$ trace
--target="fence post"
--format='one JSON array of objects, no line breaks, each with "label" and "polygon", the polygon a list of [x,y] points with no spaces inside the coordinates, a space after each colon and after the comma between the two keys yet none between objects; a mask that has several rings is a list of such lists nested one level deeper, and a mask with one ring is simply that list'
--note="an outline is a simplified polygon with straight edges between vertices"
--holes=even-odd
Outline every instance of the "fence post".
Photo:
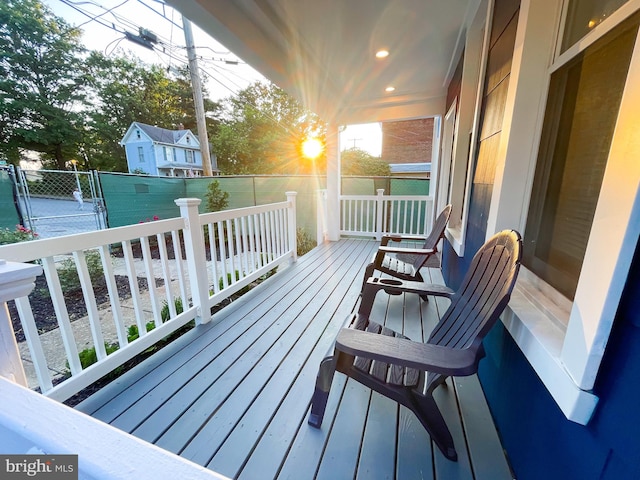
[{"label": "fence post", "polygon": [[7,301],[27,296],[33,289],[35,285],[35,278],[42,273],[42,267],[39,265],[10,262],[0,259],[0,375],[28,388],[27,381],[20,355],[7,305]]},{"label": "fence post", "polygon": [[[197,308],[197,314],[196,323],[201,324],[209,322],[211,318],[208,304],[209,296],[209,287],[208,282],[206,256],[202,229],[199,216],[198,209],[201,200],[196,198],[181,198],[175,200],[176,205],[180,208],[180,214],[185,222],[183,233],[187,260],[187,267],[193,305]],[[212,261],[216,261],[215,257]]]},{"label": "fence post", "polygon": [[316,239],[318,246],[326,241],[326,207],[327,191],[323,189],[317,191],[317,197],[316,220],[317,218],[316,227]]},{"label": "fence post", "polygon": [[376,216],[375,237],[377,241],[381,241],[383,230],[383,221],[384,199],[383,197],[384,193],[384,189],[377,189],[376,210]]},{"label": "fence post", "polygon": [[296,210],[296,200],[297,192],[293,191],[286,192],[287,200],[290,205],[288,208],[288,228],[289,244],[292,251],[292,256],[290,260],[290,264],[297,261],[297,233]]}]

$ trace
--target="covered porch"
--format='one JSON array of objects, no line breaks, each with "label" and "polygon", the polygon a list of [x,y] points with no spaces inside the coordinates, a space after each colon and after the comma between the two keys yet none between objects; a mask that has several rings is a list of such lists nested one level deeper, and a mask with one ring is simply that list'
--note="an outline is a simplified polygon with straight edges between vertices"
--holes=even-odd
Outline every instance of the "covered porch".
[{"label": "covered porch", "polygon": [[[135,436],[221,474],[233,478],[387,478],[492,479],[513,478],[476,376],[452,380],[436,396],[452,431],[459,457],[457,464],[444,458],[412,413],[339,374],[335,379],[322,429],[316,430],[305,423],[319,361],[326,355],[339,328],[358,303],[363,271],[379,244],[373,240],[347,239],[323,244],[213,316],[212,322],[200,325],[79,405],[77,409]],[[424,303],[415,295],[389,296],[381,292],[376,299],[373,316],[414,339],[426,338],[446,300],[434,299]],[[443,283],[439,269],[428,269],[427,276],[434,282]]]}]

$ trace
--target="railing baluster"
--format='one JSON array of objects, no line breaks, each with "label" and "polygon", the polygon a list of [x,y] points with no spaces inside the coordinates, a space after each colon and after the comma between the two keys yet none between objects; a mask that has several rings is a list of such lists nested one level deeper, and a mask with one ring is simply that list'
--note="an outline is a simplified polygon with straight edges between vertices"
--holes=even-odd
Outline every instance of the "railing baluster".
[{"label": "railing baluster", "polygon": [[168,261],[168,256],[166,246],[165,237],[163,233],[158,233],[156,237],[157,239],[159,250],[161,264],[165,282],[164,286],[167,305],[169,312],[169,319],[174,318],[177,314],[172,284],[171,274]]},{"label": "railing baluster", "polygon": [[231,275],[229,285],[236,283],[235,253],[233,243],[233,237],[235,233],[233,230],[232,225],[230,220],[226,220],[227,234],[227,246],[229,254],[229,266]]},{"label": "railing baluster", "polygon": [[47,363],[31,307],[27,297],[15,298],[15,303],[20,317],[23,330],[28,347],[33,361],[36,374],[41,390],[44,393],[52,389],[53,387],[52,381],[48,370]]},{"label": "railing baluster", "polygon": [[46,257],[42,259],[42,264],[50,294],[50,297],[55,311],[67,358],[72,375],[75,375],[81,372],[82,368],[79,357],[78,351],[64,298],[57,271],[53,257]]},{"label": "railing baluster", "polygon": [[[222,286],[219,288],[223,289],[228,286],[227,265],[226,257],[227,258],[225,245],[224,222],[220,221],[222,222],[217,222],[218,242],[220,258],[221,270]],[[219,284],[219,279],[215,277],[214,282]]]},{"label": "railing baluster", "polygon": [[218,279],[219,279],[218,263],[217,259],[218,255],[218,251],[216,243],[216,239],[215,234],[216,224],[212,223],[207,225],[209,244],[209,249],[211,261],[212,280],[213,290],[216,293],[220,291]]},{"label": "railing baluster", "polygon": [[98,360],[102,360],[107,356],[101,324],[90,276],[86,262],[84,251],[80,250],[72,252],[75,261],[81,287],[83,294],[91,331],[94,344]]},{"label": "railing baluster", "polygon": [[101,258],[104,276],[109,296],[112,314],[118,338],[118,341],[121,348],[128,344],[128,339],[116,282],[115,280],[114,271],[109,249],[109,245],[102,245],[99,249]]},{"label": "railing baluster", "polygon": [[145,266],[148,292],[151,303],[151,306],[156,326],[162,324],[161,311],[157,291],[154,270],[152,261],[149,241],[148,237],[144,236],[140,238],[142,250],[143,262]]},{"label": "railing baluster", "polygon": [[255,225],[255,215],[250,215],[248,218],[248,229],[249,239],[251,266],[248,271],[252,272],[258,269],[258,264],[256,260],[256,235],[254,227]]},{"label": "railing baluster", "polygon": [[187,309],[189,304],[188,301],[188,296],[184,273],[184,268],[182,254],[182,247],[178,232],[174,230],[171,233],[174,252],[174,259],[177,271],[180,292],[183,309]]},{"label": "railing baluster", "polygon": [[147,334],[144,318],[144,314],[142,306],[137,274],[133,257],[131,241],[127,240],[122,242],[123,253],[130,287],[131,295],[134,307],[136,322],[138,328],[139,336],[142,337]]}]

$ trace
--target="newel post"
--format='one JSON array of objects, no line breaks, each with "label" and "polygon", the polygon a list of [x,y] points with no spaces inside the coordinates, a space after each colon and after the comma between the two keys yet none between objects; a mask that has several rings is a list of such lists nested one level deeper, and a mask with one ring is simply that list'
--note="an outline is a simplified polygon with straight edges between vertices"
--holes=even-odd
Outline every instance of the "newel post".
[{"label": "newel post", "polygon": [[289,245],[292,250],[292,256],[290,260],[290,264],[297,261],[297,233],[296,210],[296,200],[297,192],[293,191],[286,192],[287,200],[289,204],[288,211],[288,227]]},{"label": "newel post", "polygon": [[35,285],[35,278],[42,273],[42,267],[39,265],[10,262],[0,259],[0,375],[28,388],[27,381],[9,314],[7,301],[27,296],[33,289]]},{"label": "newel post", "polygon": [[187,260],[187,267],[193,305],[197,308],[197,316],[196,320],[197,324],[210,322],[211,317],[208,304],[209,296],[209,291],[206,256],[203,235],[198,210],[201,200],[196,198],[181,198],[175,200],[176,205],[180,208],[180,214],[185,222],[183,233]]},{"label": "newel post", "polygon": [[381,241],[383,230],[383,221],[384,203],[384,199],[383,197],[384,193],[384,189],[377,189],[376,210],[376,218],[375,237],[377,241]]}]

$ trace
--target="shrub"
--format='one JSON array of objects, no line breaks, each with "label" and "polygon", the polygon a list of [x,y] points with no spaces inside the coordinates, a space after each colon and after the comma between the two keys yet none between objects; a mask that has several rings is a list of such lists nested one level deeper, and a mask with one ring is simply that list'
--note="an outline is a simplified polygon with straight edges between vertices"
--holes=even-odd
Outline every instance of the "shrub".
[{"label": "shrub", "polygon": [[206,200],[207,210],[210,212],[214,212],[222,210],[228,207],[228,203],[229,193],[224,191],[220,188],[220,183],[216,180],[215,180],[209,184],[207,188],[207,193],[205,194]]},{"label": "shrub", "polygon": [[[57,269],[60,282],[63,291],[68,291],[78,289],[80,285],[76,264],[73,258],[68,258],[63,261],[61,266]],[[85,253],[85,258],[89,273],[90,279],[92,283],[96,282],[103,274],[102,264],[100,254],[95,251],[89,251]]]},{"label": "shrub", "polygon": [[[161,317],[163,322],[168,321],[170,317],[170,313],[168,303],[165,299],[161,310]],[[177,314],[183,313],[183,305],[181,297],[176,297],[174,300],[175,309]],[[149,331],[149,329],[146,330]]]},{"label": "shrub", "polygon": [[[128,327],[128,333],[127,337],[129,342],[131,342],[139,338],[139,331],[138,326],[135,324]],[[147,333],[155,328],[155,322],[153,321],[149,321],[145,326]]]},{"label": "shrub", "polygon": [[[90,347],[92,348],[87,348],[79,352],[79,358],[83,369],[85,369],[91,365],[97,362],[97,353],[95,347]],[[104,343],[107,355],[109,355],[119,349],[119,346],[116,344],[110,344]],[[67,361],[67,369],[70,367]]]},{"label": "shrub", "polygon": [[16,229],[13,231],[7,228],[3,229],[0,229],[0,245],[16,243],[27,241],[35,239],[38,235],[29,229],[24,227],[21,225],[16,225]]},{"label": "shrub", "polygon": [[302,228],[298,227],[296,232],[297,244],[297,255],[302,256],[317,246],[316,240],[312,238],[308,232]]}]

